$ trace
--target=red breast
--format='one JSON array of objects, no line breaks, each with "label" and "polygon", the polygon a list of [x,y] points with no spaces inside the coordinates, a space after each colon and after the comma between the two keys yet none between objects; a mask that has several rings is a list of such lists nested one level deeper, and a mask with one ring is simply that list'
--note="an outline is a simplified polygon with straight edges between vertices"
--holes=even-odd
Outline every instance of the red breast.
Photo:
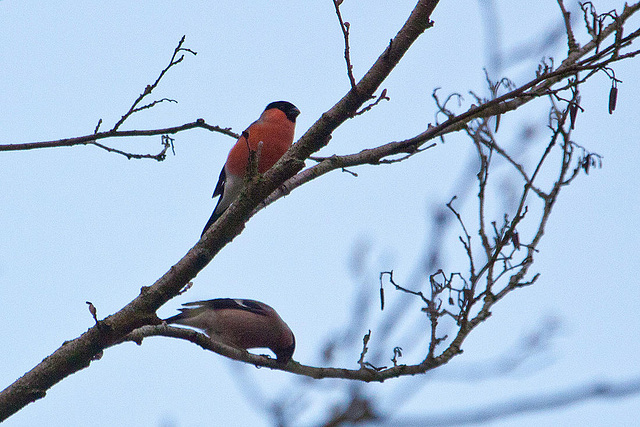
[{"label": "red breast", "polygon": [[[239,139],[229,153],[226,165],[226,172],[235,175],[243,176],[246,172],[249,150],[256,151],[261,140],[263,144],[260,153],[258,168],[259,173],[264,173],[276,163],[288,149],[292,145],[295,128],[295,124],[288,119],[284,112],[275,108],[264,111],[260,118],[252,124],[247,129]],[[248,135],[248,145],[245,135]]]}]

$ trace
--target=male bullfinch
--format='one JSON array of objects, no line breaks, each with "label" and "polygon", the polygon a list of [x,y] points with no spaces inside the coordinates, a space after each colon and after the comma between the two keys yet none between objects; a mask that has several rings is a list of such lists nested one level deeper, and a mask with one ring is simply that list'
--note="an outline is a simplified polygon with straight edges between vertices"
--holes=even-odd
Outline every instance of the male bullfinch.
[{"label": "male bullfinch", "polygon": [[178,309],[182,312],[169,318],[164,322],[189,326],[202,330],[212,339],[234,347],[245,349],[262,347],[271,349],[276,356],[278,362],[286,364],[291,359],[295,349],[295,338],[291,330],[272,307],[259,301],[244,299],[221,298],[209,300],[192,302],[183,304],[186,308]]},{"label": "male bullfinch", "polygon": [[[244,178],[247,172],[249,154],[249,150],[259,152],[258,172],[263,173],[272,167],[284,154],[293,142],[296,118],[300,113],[299,109],[289,102],[285,101],[277,101],[268,104],[258,120],[252,123],[242,134],[230,151],[226,162],[220,174],[218,182],[213,193],[213,197],[220,196],[216,206],[202,233],[203,236],[206,231],[222,214],[230,205],[242,190]],[[262,147],[258,148],[261,141]]]}]

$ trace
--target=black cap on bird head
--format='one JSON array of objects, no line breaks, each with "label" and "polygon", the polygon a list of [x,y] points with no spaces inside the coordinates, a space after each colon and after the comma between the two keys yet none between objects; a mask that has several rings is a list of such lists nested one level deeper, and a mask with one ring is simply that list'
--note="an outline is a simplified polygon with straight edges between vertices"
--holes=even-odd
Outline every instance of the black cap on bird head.
[{"label": "black cap on bird head", "polygon": [[274,109],[278,109],[282,111],[287,117],[290,121],[295,123],[296,117],[300,114],[300,110],[296,106],[291,103],[287,101],[275,101],[268,104],[265,110]]}]

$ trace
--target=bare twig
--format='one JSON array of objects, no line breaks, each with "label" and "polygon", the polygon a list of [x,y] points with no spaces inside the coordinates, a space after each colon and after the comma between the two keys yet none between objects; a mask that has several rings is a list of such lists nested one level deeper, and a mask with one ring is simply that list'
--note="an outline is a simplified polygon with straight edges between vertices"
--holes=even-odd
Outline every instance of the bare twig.
[{"label": "bare twig", "polygon": [[133,113],[150,108],[161,102],[165,101],[178,102],[176,101],[165,98],[150,103],[141,107],[137,107],[140,102],[146,97],[152,93],[168,70],[179,63],[184,59],[184,55],[177,56],[181,52],[186,52],[197,56],[197,52],[183,47],[185,36],[183,36],[176,47],[169,63],[160,73],[155,82],[150,85],[147,85],[144,90],[133,103],[130,108],[113,127],[111,131],[116,131]]},{"label": "bare twig", "polygon": [[465,235],[464,239],[460,236],[460,240],[464,247],[469,261],[469,277],[476,277],[475,269],[473,253],[471,242],[471,237],[468,232],[463,220],[461,216],[453,206],[452,203],[458,196],[453,196],[451,200],[447,203],[447,207],[455,216],[458,222],[462,228]]},{"label": "bare twig", "polygon": [[353,74],[353,68],[350,57],[349,34],[350,26],[350,22],[344,22],[340,11],[340,4],[343,2],[339,0],[333,0],[335,8],[336,14],[338,18],[343,35],[345,46],[344,55],[346,63],[347,72],[352,90],[357,91],[357,86],[356,81]]},{"label": "bare twig", "polygon": [[370,110],[378,104],[383,100],[389,101],[390,99],[387,95],[387,89],[383,89],[383,90],[380,95],[376,98],[376,100],[365,106],[354,114],[355,116],[364,114],[365,113]]},{"label": "bare twig", "polygon": [[358,362],[361,368],[365,368],[366,367],[365,356],[368,351],[368,344],[371,337],[371,330],[369,330],[367,334],[364,335],[363,340],[363,344],[361,353]]},{"label": "bare twig", "polygon": [[162,135],[162,142],[163,148],[159,153],[154,155],[150,154],[139,154],[131,153],[120,150],[110,147],[104,145],[97,142],[93,142],[93,146],[94,145],[107,151],[122,155],[129,159],[152,159],[157,161],[161,161],[165,160],[168,149],[172,147],[172,144],[174,140],[167,135]]},{"label": "bare twig", "polygon": [[574,51],[576,51],[579,47],[576,41],[571,24],[570,13],[565,8],[563,0],[557,0],[557,1],[562,13],[566,31],[567,35],[569,54],[570,54]]}]

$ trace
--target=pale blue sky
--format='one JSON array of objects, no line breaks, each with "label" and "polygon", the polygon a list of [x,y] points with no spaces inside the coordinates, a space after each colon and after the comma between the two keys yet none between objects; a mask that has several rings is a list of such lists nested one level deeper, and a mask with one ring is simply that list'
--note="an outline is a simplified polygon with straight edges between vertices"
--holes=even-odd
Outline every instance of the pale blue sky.
[{"label": "pale blue sky", "polygon": [[[0,144],[54,139],[90,134],[101,117],[107,130],[167,63],[181,35],[186,35],[185,46],[199,52],[171,70],[154,95],[179,100],[133,116],[124,129],[154,128],[181,124],[199,118],[240,132],[259,115],[268,102],[284,98],[299,106],[298,137],[349,88],[343,60],[343,40],[331,2],[173,2],[44,2],[0,1],[0,97],[3,101]],[[4,388],[60,346],[93,325],[85,301],[93,301],[101,318],[115,312],[170,268],[196,241],[215,204],[210,196],[233,139],[198,129],[176,135],[175,153],[162,162],[130,160],[90,146],[0,153],[0,341],[0,388]],[[578,179],[559,199],[533,270],[543,274],[536,286],[516,292],[494,307],[493,316],[467,339],[464,354],[437,372],[416,378],[397,379],[364,387],[397,415],[430,414],[485,405],[598,380],[620,380],[640,373],[637,367],[640,288],[637,281],[640,212],[637,108],[640,68],[638,60],[614,66],[621,81],[618,108],[612,116],[607,113],[608,79],[600,74],[581,90],[583,108],[572,139],[604,156],[604,167]],[[336,171],[301,188],[259,213],[195,280],[192,290],[161,308],[160,316],[171,316],[182,302],[219,297],[255,298],[274,306],[295,332],[298,346],[294,358],[304,364],[318,364],[321,345],[349,318],[356,280],[365,281],[376,291],[378,272],[393,269],[399,282],[410,280],[424,244],[435,233],[426,222],[433,206],[449,202],[472,152],[463,135],[451,135],[448,142],[398,165],[357,168],[358,178]],[[104,358],[53,387],[45,397],[7,420],[6,426],[62,425],[137,426],[270,425],[270,420],[242,393],[238,377],[284,394],[301,380],[288,374],[249,367],[241,378],[235,363],[185,342],[154,337],[140,347],[128,343],[105,351]],[[348,153],[420,133],[434,117],[432,90],[485,93],[483,28],[476,2],[441,2],[433,16],[436,26],[421,37],[383,86],[392,100],[339,128],[323,155]],[[343,2],[343,18],[350,22],[354,73],[359,78],[399,29],[413,7],[413,1],[351,2]],[[591,401],[554,411],[521,415],[491,425],[506,426],[630,423],[636,420],[640,396],[617,400]],[[471,379],[467,371],[514,347],[520,338],[550,316],[563,325],[551,348],[517,370],[499,378]],[[530,2],[513,2],[499,9],[505,50],[538,36],[560,18],[555,1],[545,0],[532,7]],[[502,118],[499,138],[508,145],[524,123],[544,124],[546,101]],[[355,280],[347,261],[358,241],[369,245],[368,274]],[[356,367],[360,337],[370,328],[374,347],[377,323],[386,313],[377,313],[360,326],[351,354],[341,356],[341,366]],[[315,407],[304,420],[317,422],[321,404],[340,400],[331,380],[314,393]],[[106,142],[133,152],[159,152],[160,137]],[[518,84],[533,76],[537,59],[502,70]],[[446,236],[451,271],[466,269],[455,235]],[[412,340],[397,338],[410,364]],[[595,2],[602,12],[621,5],[622,1]],[[396,395],[411,392],[411,400],[398,408]],[[559,57],[567,50],[564,44],[545,55]]]}]

